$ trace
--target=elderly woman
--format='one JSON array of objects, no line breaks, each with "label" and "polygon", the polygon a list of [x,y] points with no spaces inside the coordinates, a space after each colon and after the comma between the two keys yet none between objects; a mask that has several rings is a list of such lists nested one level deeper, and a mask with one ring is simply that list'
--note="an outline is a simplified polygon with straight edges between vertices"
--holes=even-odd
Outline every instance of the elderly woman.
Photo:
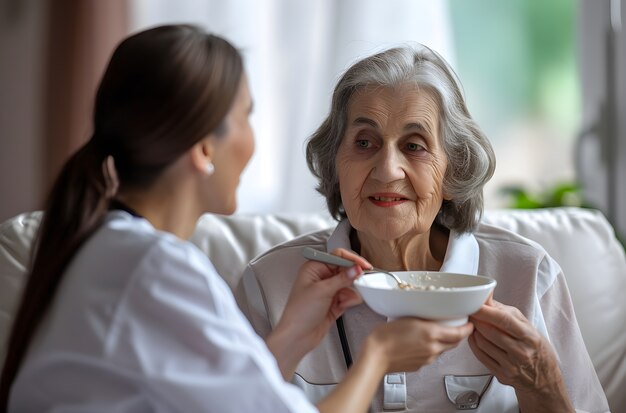
[{"label": "elderly woman", "polygon": [[[510,232],[479,223],[483,208],[482,188],[492,175],[496,164],[491,145],[470,116],[453,71],[439,55],[425,47],[391,49],[359,61],[345,72],[334,91],[330,114],[307,143],[307,162],[319,181],[318,191],[325,196],[330,213],[340,222],[336,228],[303,236],[273,249],[251,262],[244,276],[245,310],[259,334],[266,335],[279,319],[293,281],[293,273],[286,270],[302,263],[301,249],[308,246],[327,251],[340,247],[356,251],[376,267],[392,270],[448,271],[491,276],[499,282],[494,294],[470,320],[476,328],[468,340],[425,365],[416,372],[388,374],[380,385],[372,411],[400,410],[426,412],[449,412],[470,409],[480,412],[608,412],[607,402],[582,340],[562,271],[541,246]],[[362,304],[347,311],[319,347],[299,364],[294,381],[314,400],[321,398],[342,378],[354,355],[359,353],[365,336],[378,324],[388,321]],[[436,338],[442,326],[423,320],[423,337]]]}]

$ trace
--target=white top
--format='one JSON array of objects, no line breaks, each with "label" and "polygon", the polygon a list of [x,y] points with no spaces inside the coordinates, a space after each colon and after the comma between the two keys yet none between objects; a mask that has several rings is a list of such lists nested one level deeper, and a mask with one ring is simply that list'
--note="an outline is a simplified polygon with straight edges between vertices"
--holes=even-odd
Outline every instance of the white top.
[{"label": "white top", "polygon": [[157,231],[145,220],[121,211],[113,211],[108,214],[104,224],[79,251],[69,266],[51,307],[31,346],[12,389],[9,412],[120,412],[179,412],[183,413],[206,412],[317,412],[298,388],[284,381],[275,360],[263,341],[257,336],[237,307],[230,290],[209,261],[195,246],[170,234]]},{"label": "white top", "polygon": [[[486,275],[498,281],[493,298],[503,303],[517,307],[529,320],[536,329],[548,339],[556,351],[567,389],[577,412],[605,413],[609,410],[605,396],[583,342],[573,309],[563,274],[558,264],[536,243],[503,229],[481,224],[474,234],[458,234],[451,231],[441,271]],[[462,405],[469,405],[475,413],[518,413],[519,409],[514,389],[499,382],[484,365],[477,360],[465,339],[459,346],[442,354],[436,361],[414,372],[390,375],[383,380],[373,401],[371,411],[382,412],[394,408],[412,412],[447,413],[457,412]],[[246,299],[244,308],[255,329],[262,337],[268,333],[282,312],[293,281],[293,275],[284,269],[303,263],[301,251],[305,245],[331,251],[339,247],[350,249],[350,223],[345,219],[335,229],[308,234],[276,247],[252,261],[243,276]],[[337,329],[331,329],[330,333],[317,348],[307,355],[297,367],[294,382],[302,388],[311,400],[317,400],[327,394],[344,376],[346,369]],[[362,304],[348,310],[343,316],[346,335],[353,357],[357,354],[366,337],[375,326],[387,320]]]}]

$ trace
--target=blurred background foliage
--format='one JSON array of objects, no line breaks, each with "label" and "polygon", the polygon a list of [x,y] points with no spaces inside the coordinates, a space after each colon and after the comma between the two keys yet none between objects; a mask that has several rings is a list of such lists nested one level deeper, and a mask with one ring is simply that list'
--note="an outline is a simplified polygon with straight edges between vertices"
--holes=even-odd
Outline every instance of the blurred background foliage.
[{"label": "blurred background foliage", "polygon": [[577,17],[577,2],[569,0],[510,0],[506,1],[480,0],[450,0],[449,4],[457,61],[453,62],[464,87],[469,109],[494,146],[498,163],[495,176],[485,189],[486,204],[487,208],[515,207],[534,208],[542,206],[582,205],[581,192],[576,183],[574,160],[576,141],[581,125],[581,94],[578,75],[576,33]]},{"label": "blurred background foliage", "polygon": [[569,206],[588,208],[589,206],[585,204],[582,198],[581,189],[577,184],[567,183],[563,183],[539,192],[531,192],[522,187],[516,186],[505,186],[500,190],[501,195],[507,198],[507,207],[512,208],[524,209],[545,208]]},{"label": "blurred background foliage", "polygon": [[[516,186],[508,186],[501,188],[500,194],[508,200],[506,206],[507,208],[526,209],[561,207],[565,207],[569,206],[585,208],[594,208],[594,206],[586,203],[583,199],[581,189],[577,184],[567,183],[562,183],[538,192],[532,192],[522,187]],[[626,251],[626,240],[616,232],[616,237]]]},{"label": "blurred background foliage", "polygon": [[450,0],[453,33],[458,61],[456,65],[464,86],[481,91],[476,93],[467,93],[468,99],[475,95],[488,98],[486,102],[476,102],[477,117],[489,123],[505,123],[520,115],[546,117],[557,121],[570,137],[579,126],[577,121],[580,110],[580,95],[576,59],[576,2],[569,0],[512,0],[497,2],[490,0]]}]

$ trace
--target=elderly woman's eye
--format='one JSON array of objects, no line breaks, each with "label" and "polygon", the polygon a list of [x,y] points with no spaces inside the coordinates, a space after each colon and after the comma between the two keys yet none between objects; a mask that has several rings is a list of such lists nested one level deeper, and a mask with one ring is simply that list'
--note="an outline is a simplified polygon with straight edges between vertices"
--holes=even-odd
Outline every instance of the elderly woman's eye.
[{"label": "elderly woman's eye", "polygon": [[368,148],[370,147],[370,143],[368,140],[364,139],[360,139],[356,141],[356,146],[359,148]]},{"label": "elderly woman's eye", "polygon": [[417,143],[414,143],[410,142],[412,143],[407,143],[407,149],[410,151],[418,151],[423,149],[425,148],[421,145]]}]

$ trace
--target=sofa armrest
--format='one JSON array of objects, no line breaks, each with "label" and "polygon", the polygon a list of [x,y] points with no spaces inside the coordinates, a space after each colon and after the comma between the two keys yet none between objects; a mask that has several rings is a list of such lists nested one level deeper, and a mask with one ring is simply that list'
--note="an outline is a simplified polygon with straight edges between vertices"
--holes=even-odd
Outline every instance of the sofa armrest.
[{"label": "sofa armrest", "polygon": [[0,224],[0,368],[3,364],[6,342],[12,324],[13,316],[22,293],[26,279],[25,274],[31,258],[31,247],[41,220],[41,212],[32,212],[19,215]]}]

